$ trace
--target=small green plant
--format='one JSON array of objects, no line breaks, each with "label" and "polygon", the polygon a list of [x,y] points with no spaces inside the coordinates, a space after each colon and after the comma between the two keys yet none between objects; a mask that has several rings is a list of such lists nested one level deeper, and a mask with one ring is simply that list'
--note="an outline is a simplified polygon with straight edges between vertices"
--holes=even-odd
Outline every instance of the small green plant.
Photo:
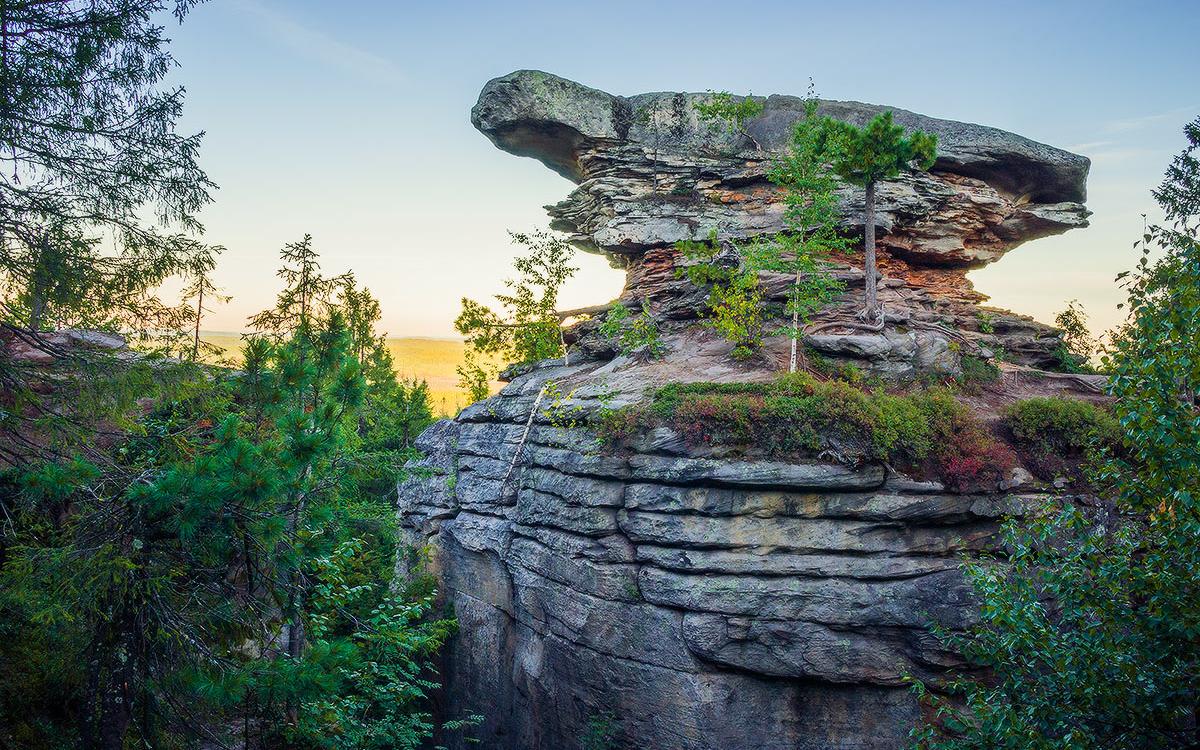
[{"label": "small green plant", "polygon": [[711,286],[707,303],[711,315],[704,323],[713,328],[734,345],[730,355],[739,360],[748,359],[756,354],[762,342],[764,324],[763,299],[756,272],[741,267],[740,258],[735,252],[727,262],[719,258],[720,246],[714,229],[705,241],[682,241],[675,247],[691,263],[676,272],[688,278],[693,284]]},{"label": "small green plant", "polygon": [[862,369],[852,363],[844,362],[836,362],[810,349],[806,354],[806,356],[810,369],[821,376],[842,381],[860,388],[866,386],[868,379]]},{"label": "small green plant", "polygon": [[995,332],[995,327],[996,315],[987,311],[981,310],[976,313],[977,326],[980,333],[991,334]]},{"label": "small green plant", "polygon": [[969,393],[978,391],[978,385],[996,382],[1000,378],[1001,374],[999,367],[990,361],[971,355],[963,355],[959,358],[961,373],[955,379],[956,384],[965,391]]},{"label": "small green plant", "polygon": [[575,390],[564,393],[558,382],[553,380],[548,380],[543,387],[543,398],[549,400],[549,405],[541,412],[554,428],[570,429],[583,425],[585,409],[577,403],[573,403]]},{"label": "small green plant", "polygon": [[648,301],[643,301],[641,313],[635,316],[625,304],[618,302],[608,311],[599,329],[600,334],[616,346],[622,354],[628,356],[642,352],[653,358],[661,358],[666,351],[666,347],[660,336],[657,325],[648,312]]},{"label": "small green plant", "polygon": [[715,129],[722,127],[731,135],[740,135],[750,141],[756,149],[761,150],[761,144],[746,130],[746,123],[763,113],[764,107],[762,100],[754,98],[752,94],[742,97],[737,97],[726,91],[710,92],[709,99],[695,102],[693,106],[700,120],[707,123]]},{"label": "small green plant", "polygon": [[1055,321],[1062,333],[1062,343],[1055,349],[1054,354],[1058,361],[1061,370],[1068,373],[1087,374],[1094,373],[1095,369],[1090,362],[1091,356],[1096,353],[1097,343],[1087,324],[1087,315],[1079,300],[1071,300],[1066,308],[1056,315]]},{"label": "small green plant", "polygon": [[1121,449],[1121,428],[1116,419],[1103,407],[1081,400],[1058,397],[1040,397],[1020,401],[1008,407],[1004,414],[1004,424],[1031,470],[1040,478],[1048,480],[1064,475],[1082,478],[1084,465],[1104,452],[1112,453]]},{"label": "small green plant", "polygon": [[610,711],[590,717],[588,722],[580,739],[581,750],[613,750],[616,746],[616,724],[615,717]]},{"label": "small green plant", "polygon": [[652,427],[656,420],[655,416],[645,404],[639,403],[617,408],[604,408],[593,414],[591,424],[597,435],[601,447],[614,448],[633,438],[640,433]]},{"label": "small green plant", "polygon": [[762,295],[756,274],[745,270],[734,275],[727,284],[714,286],[710,294],[710,305],[713,315],[709,323],[723,337],[734,344],[731,356],[739,360],[751,359],[762,345],[763,329]]}]

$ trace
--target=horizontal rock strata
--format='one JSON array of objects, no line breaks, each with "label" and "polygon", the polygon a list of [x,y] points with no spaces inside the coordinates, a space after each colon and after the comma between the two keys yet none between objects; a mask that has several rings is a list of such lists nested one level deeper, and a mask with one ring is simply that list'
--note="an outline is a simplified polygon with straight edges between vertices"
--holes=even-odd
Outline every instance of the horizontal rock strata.
[{"label": "horizontal rock strata", "polygon": [[875,464],[854,468],[818,462],[788,463],[684,456],[678,443],[660,439],[631,454],[605,454],[587,428],[563,429],[539,411],[523,445],[520,441],[538,390],[547,379],[568,383],[596,376],[595,365],[539,369],[515,380],[501,395],[465,410],[458,421],[441,421],[420,439],[428,455],[400,488],[400,515],[408,543],[434,550],[433,564],[461,625],[443,673],[449,685],[447,715],[484,714],[478,737],[492,748],[576,748],[592,722],[611,719],[620,747],[721,748],[899,748],[918,711],[903,683],[905,673],[934,679],[960,662],[930,634],[930,623],[958,629],[973,619],[969,593],[958,569],[958,554],[988,545],[1002,516],[1044,502],[1037,494],[955,495],[935,483],[910,481]]},{"label": "horizontal rock strata", "polygon": [[[803,100],[780,94],[763,99],[763,113],[747,123],[745,135],[700,120],[694,106],[712,95],[692,93],[651,93],[628,97],[616,96],[540,71],[519,71],[487,83],[472,113],[472,123],[503,150],[538,159],[579,185],[566,200],[548,208],[554,227],[568,233],[580,247],[605,254],[628,272],[622,300],[635,307],[646,303],[658,319],[686,323],[703,315],[705,294],[676,273],[683,262],[672,248],[678,241],[703,239],[716,230],[722,238],[745,239],[772,234],[783,228],[783,196],[766,176],[775,158],[787,148],[793,124],[803,115]],[[875,217],[881,266],[887,278],[883,302],[893,319],[892,332],[851,347],[838,336],[808,342],[833,359],[895,378],[911,377],[925,370],[957,366],[945,350],[953,339],[938,327],[964,332],[973,351],[1034,367],[1054,366],[1060,340],[1055,329],[1001,310],[982,311],[964,271],[990,264],[1021,243],[1087,225],[1086,179],[1090,164],[1086,158],[994,128],[928,117],[896,108],[855,102],[821,101],[820,113],[860,125],[884,110],[894,111],[897,124],[937,134],[940,154],[931,172],[903,174],[878,186]],[[850,268],[844,300],[816,317],[817,324],[852,319],[863,293],[859,254],[842,259]],[[862,189],[847,185],[841,191],[844,232],[861,238],[864,219]],[[785,279],[774,284],[775,298],[781,302]]]}]

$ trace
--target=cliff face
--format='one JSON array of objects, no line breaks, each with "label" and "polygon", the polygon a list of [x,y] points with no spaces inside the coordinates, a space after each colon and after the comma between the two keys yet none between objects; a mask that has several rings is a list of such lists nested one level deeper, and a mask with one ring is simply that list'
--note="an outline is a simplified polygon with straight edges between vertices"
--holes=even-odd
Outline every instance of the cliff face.
[{"label": "cliff face", "polygon": [[[779,196],[764,176],[772,151],[782,148],[801,105],[792,97],[773,96],[746,137],[711,131],[694,119],[695,93],[617,97],[542,73],[520,72],[488,83],[472,115],[477,126],[505,150],[536,157],[580,184],[567,200],[549,209],[559,228],[629,269],[624,299],[647,304],[662,326],[668,350],[663,361],[614,356],[587,323],[573,334],[571,366],[549,361],[514,379],[500,394],[430,428],[418,445],[428,455],[399,489],[399,513],[408,543],[431,549],[433,568],[461,626],[444,664],[446,717],[479,711],[484,748],[577,748],[590,733],[610,725],[619,748],[899,748],[919,711],[901,678],[907,673],[933,679],[960,662],[929,633],[930,622],[960,628],[974,616],[957,567],[957,554],[988,544],[1001,516],[1040,501],[1026,473],[966,495],[871,464],[849,467],[816,459],[780,462],[694,447],[668,428],[654,428],[621,451],[603,450],[586,419],[595,410],[636,402],[653,386],[673,381],[761,381],[773,377],[787,340],[769,339],[764,357],[748,364],[730,361],[727,344],[696,324],[704,294],[677,278],[673,242],[719,229],[723,236],[751,236],[780,228]],[[964,347],[985,356],[1004,347],[1013,388],[1030,366],[1049,361],[1058,339],[1051,328],[996,310],[984,326],[963,270],[995,260],[1022,241],[1083,225],[1087,160],[1001,131],[896,111],[899,123],[939,133],[942,155],[931,174],[904,177],[881,188],[880,227],[888,327],[868,334],[837,324],[852,319],[863,278],[850,257],[841,272],[849,291],[818,318],[821,332],[805,339],[816,350],[895,378],[954,369]],[[861,123],[881,107],[825,101],[826,113]],[[846,227],[862,226],[847,193]],[[544,387],[551,381],[566,398],[551,404]],[[1038,374],[1042,389],[1075,387]],[[767,289],[782,292],[782,280],[766,278]]]}]

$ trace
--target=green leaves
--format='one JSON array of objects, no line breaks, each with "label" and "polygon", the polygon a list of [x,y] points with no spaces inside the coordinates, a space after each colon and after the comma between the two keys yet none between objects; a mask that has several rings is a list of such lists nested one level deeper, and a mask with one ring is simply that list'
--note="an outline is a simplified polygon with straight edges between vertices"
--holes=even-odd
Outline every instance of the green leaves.
[{"label": "green leaves", "polygon": [[708,99],[695,102],[693,106],[700,120],[709,123],[710,127],[717,128],[723,127],[730,135],[741,135],[751,142],[756,149],[762,147],[745,128],[748,122],[762,114],[764,107],[763,100],[755,98],[752,94],[744,97],[736,97],[727,91],[720,92],[709,92]]},{"label": "green leaves", "polygon": [[465,337],[468,348],[467,362],[459,368],[460,385],[473,396],[487,396],[486,383],[492,379],[484,367],[497,359],[505,363],[526,364],[566,354],[557,310],[559,293],[564,283],[579,270],[570,264],[575,250],[565,238],[543,231],[529,233],[510,233],[513,242],[529,249],[529,253],[515,259],[513,265],[518,275],[503,282],[508,292],[494,295],[500,306],[498,311],[468,298],[462,298],[462,310],[455,321],[455,329]]},{"label": "green leaves", "polygon": [[643,300],[640,314],[634,316],[628,307],[621,302],[615,303],[605,314],[604,320],[599,329],[599,333],[615,345],[622,354],[628,356],[643,352],[651,358],[660,358],[665,352],[665,344],[660,338],[657,326],[649,312],[649,300]]},{"label": "green leaves", "polygon": [[1195,709],[1200,689],[1200,451],[1200,419],[1196,405],[1200,390],[1200,240],[1194,208],[1200,204],[1199,125],[1188,125],[1189,148],[1176,159],[1156,195],[1175,227],[1149,227],[1141,242],[1143,253],[1135,270],[1117,277],[1128,293],[1129,317],[1104,357],[1113,404],[1111,417],[1088,405],[1048,398],[1013,407],[1006,418],[1015,435],[1047,454],[1068,454],[1108,443],[1093,479],[1116,507],[1078,507],[1048,498],[1043,513],[1007,523],[1000,559],[971,561],[964,567],[981,604],[981,623],[962,634],[946,634],[947,643],[990,672],[987,680],[965,676],[952,684],[951,697],[921,691],[935,718],[914,733],[917,747],[933,750],[1017,748],[1133,750],[1190,746],[1195,743]]}]

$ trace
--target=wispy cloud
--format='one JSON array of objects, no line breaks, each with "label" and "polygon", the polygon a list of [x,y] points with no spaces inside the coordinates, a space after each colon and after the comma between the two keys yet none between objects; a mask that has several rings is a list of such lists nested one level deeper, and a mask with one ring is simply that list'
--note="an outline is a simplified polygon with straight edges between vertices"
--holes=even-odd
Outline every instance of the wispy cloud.
[{"label": "wispy cloud", "polygon": [[1172,121],[1181,120],[1189,116],[1195,116],[1200,107],[1193,105],[1179,107],[1165,112],[1124,119],[1115,120],[1106,123],[1103,129],[1107,132],[1114,133],[1134,131],[1168,120]]},{"label": "wispy cloud", "polygon": [[1085,154],[1085,155],[1102,149],[1115,143],[1110,140],[1102,140],[1070,145],[1066,147],[1068,151]]},{"label": "wispy cloud", "polygon": [[357,76],[381,82],[396,83],[406,78],[404,71],[391,60],[340,40],[323,31],[302,24],[286,14],[258,0],[234,0],[233,6],[256,19],[264,31],[281,43],[313,58],[341,68]]}]

